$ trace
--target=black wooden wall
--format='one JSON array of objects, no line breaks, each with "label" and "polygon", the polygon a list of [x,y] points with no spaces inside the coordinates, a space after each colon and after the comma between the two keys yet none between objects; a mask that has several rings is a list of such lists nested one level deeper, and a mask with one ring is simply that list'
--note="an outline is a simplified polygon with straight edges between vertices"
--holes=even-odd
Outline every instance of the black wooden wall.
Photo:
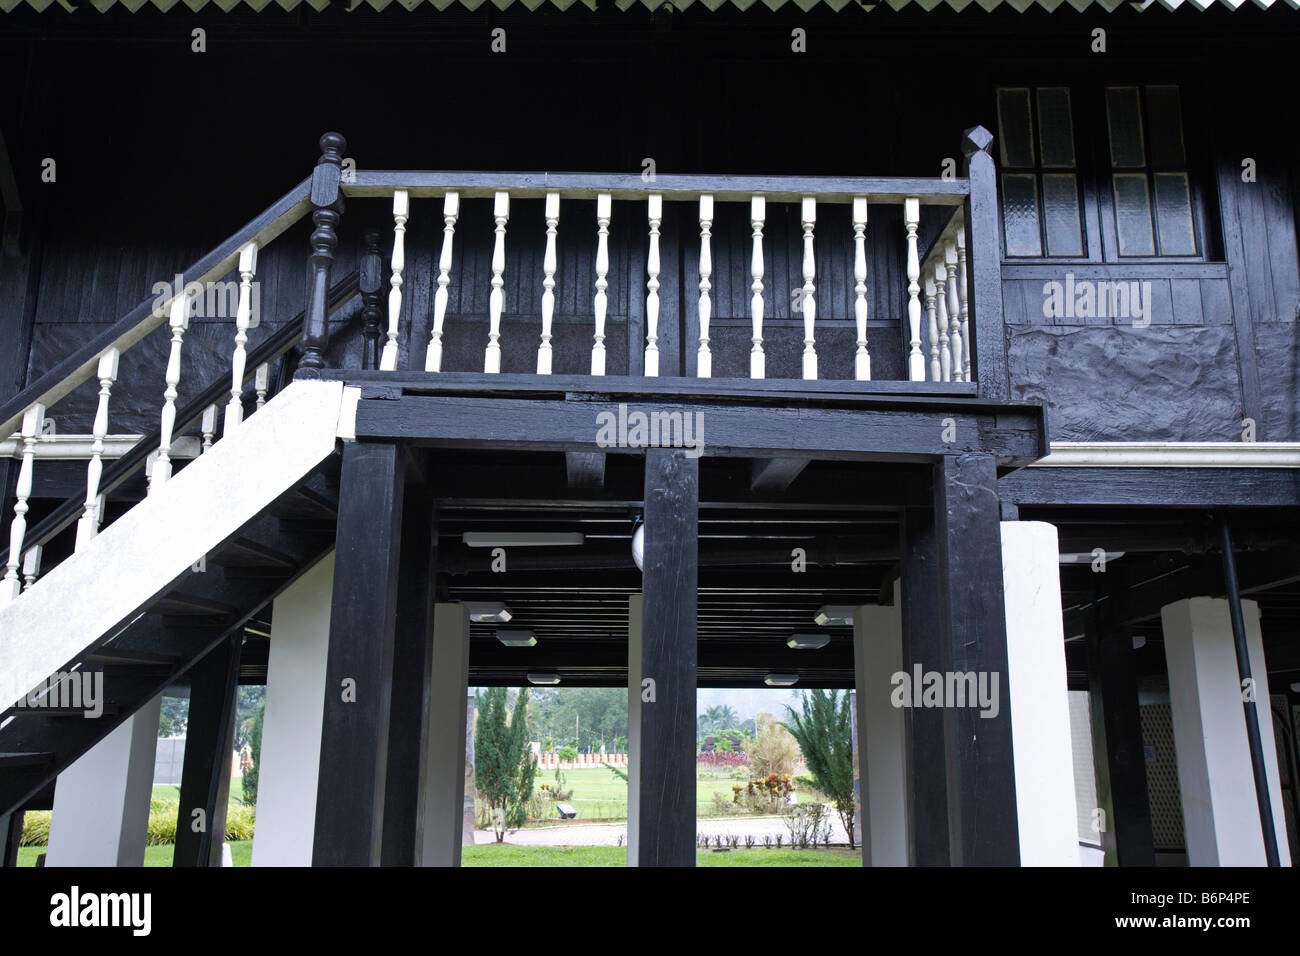
[{"label": "black wooden wall", "polygon": [[[0,54],[0,118],[28,213],[21,257],[0,259],[0,392],[13,393],[101,324],[112,321],[310,172],[320,132],[338,129],[361,167],[638,172],[651,156],[660,172],[934,175],[958,152],[962,128],[978,123],[996,129],[991,90],[1003,82],[1176,80],[1203,134],[1196,142],[1217,239],[1208,262],[1096,268],[1099,277],[1147,277],[1157,305],[1150,329],[1097,321],[1054,322],[1041,316],[1042,283],[1064,271],[1058,263],[1007,264],[1003,275],[1012,394],[1048,402],[1052,438],[1081,440],[1234,440],[1243,415],[1256,418],[1260,439],[1292,439],[1297,431],[1296,132],[1278,119],[1268,92],[1283,86],[1296,19],[1285,11],[1121,11],[1107,15],[871,11],[648,15],[645,11],[392,12],[112,13],[90,20],[56,11],[7,13]],[[448,368],[480,368],[486,335],[492,221],[487,200],[471,200],[462,208],[446,335]],[[749,349],[748,231],[744,206],[720,204],[714,236],[714,375],[746,375]],[[564,204],[555,320],[556,372],[585,371],[590,351],[594,202]],[[539,323],[543,229],[540,201],[519,200],[513,205],[507,243],[504,369],[533,370]],[[853,346],[851,233],[847,207],[822,207],[818,224],[818,339],[824,377],[850,378]],[[608,339],[610,373],[636,371],[644,319],[645,218],[640,204],[618,203],[613,216]],[[902,378],[904,292],[899,208],[877,206],[869,224],[871,344],[876,378]],[[693,209],[670,207],[664,228],[665,372],[694,372],[698,238]],[[797,376],[802,323],[789,304],[799,265],[797,209],[769,211],[765,287],[769,375]],[[435,200],[416,200],[409,232],[402,366],[420,368],[431,315],[441,220]],[[306,234],[301,226],[264,251],[259,267],[264,321],[271,327],[302,309]],[[167,335],[162,329],[125,366],[112,431],[148,430],[156,416]],[[230,323],[204,320],[188,334],[182,395],[226,371],[233,339]],[[353,201],[344,215],[338,275],[353,267],[362,231],[378,225],[391,249],[391,217],[381,201]],[[89,386],[52,413],[62,431],[86,431],[94,404]],[[359,356],[355,320],[337,332],[337,362]],[[490,53],[489,30],[507,29],[508,53]],[[790,52],[790,29],[808,30],[808,54]],[[207,28],[207,53],[190,53],[190,29]],[[1107,54],[1090,52],[1091,29],[1108,29]],[[1257,159],[1258,182],[1239,181],[1243,156]],[[57,160],[57,183],[40,182],[40,163]],[[137,362],[159,370],[152,380],[131,371]]]}]

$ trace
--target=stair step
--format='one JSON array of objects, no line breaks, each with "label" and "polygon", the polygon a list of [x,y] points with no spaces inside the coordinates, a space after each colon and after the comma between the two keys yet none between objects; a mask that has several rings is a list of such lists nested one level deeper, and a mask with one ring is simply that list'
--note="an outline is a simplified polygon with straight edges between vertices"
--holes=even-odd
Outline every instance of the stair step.
[{"label": "stair step", "polygon": [[[89,708],[81,707],[38,707],[24,709],[21,713],[32,716],[49,717],[72,717],[85,718]],[[101,716],[115,716],[120,712],[120,708],[115,702],[107,701],[102,704]]]},{"label": "stair step", "polygon": [[180,663],[181,658],[175,655],[125,648],[103,647],[89,654],[85,659],[88,664],[113,665],[137,665],[167,667],[171,668]]},{"label": "stair step", "polygon": [[38,752],[20,753],[0,752],[0,768],[9,769],[31,766],[44,766],[51,762],[54,755],[48,752]]},{"label": "stair step", "polygon": [[159,599],[149,609],[150,613],[162,615],[166,617],[227,617],[235,615],[238,609],[230,605],[197,595],[176,591],[172,591]]},{"label": "stair step", "polygon": [[271,514],[277,518],[333,518],[337,516],[337,502],[323,494],[308,487],[301,486],[286,494],[271,510]]},{"label": "stair step", "polygon": [[281,568],[291,571],[296,567],[295,561],[288,555],[246,537],[240,537],[229,543],[214,555],[213,562],[225,568]]}]

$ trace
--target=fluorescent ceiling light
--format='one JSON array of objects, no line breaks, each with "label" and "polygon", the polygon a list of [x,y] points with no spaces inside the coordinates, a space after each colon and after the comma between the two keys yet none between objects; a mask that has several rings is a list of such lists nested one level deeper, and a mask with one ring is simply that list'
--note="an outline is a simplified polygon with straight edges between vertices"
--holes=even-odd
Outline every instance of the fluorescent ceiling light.
[{"label": "fluorescent ceiling light", "polygon": [[560,684],[561,680],[559,675],[555,673],[530,673],[526,675],[530,684],[536,685],[551,686]]},{"label": "fluorescent ceiling light", "polygon": [[507,623],[514,617],[511,610],[504,602],[463,602],[471,621],[479,623]]},{"label": "fluorescent ceiling light", "polygon": [[638,520],[633,535],[631,545],[634,562],[638,570],[642,570],[644,553],[644,523]]},{"label": "fluorescent ceiling light", "polygon": [[464,532],[462,536],[463,543],[470,547],[521,547],[544,546],[565,546],[582,545],[584,541],[584,534],[575,532]]},{"label": "fluorescent ceiling light", "polygon": [[814,617],[816,623],[823,626],[836,625],[853,625],[855,607],[851,605],[828,605],[820,608]]},{"label": "fluorescent ceiling light", "polygon": [[787,642],[787,646],[793,649],[819,649],[824,647],[829,643],[830,635],[822,631],[822,633],[808,633],[791,635]]},{"label": "fluorescent ceiling light", "polygon": [[783,674],[771,673],[765,676],[764,683],[769,686],[784,687],[792,686],[798,682],[798,675],[786,673]]},{"label": "fluorescent ceiling light", "polygon": [[[1059,564],[1089,564],[1101,557],[1091,552],[1085,553],[1064,553],[1059,555]],[[1103,560],[1106,562],[1113,561],[1123,557],[1126,552],[1104,552],[1104,556]]]},{"label": "fluorescent ceiling light", "polygon": [[508,647],[530,647],[537,645],[537,638],[532,630],[515,629],[507,630],[498,629],[495,635],[499,642]]}]

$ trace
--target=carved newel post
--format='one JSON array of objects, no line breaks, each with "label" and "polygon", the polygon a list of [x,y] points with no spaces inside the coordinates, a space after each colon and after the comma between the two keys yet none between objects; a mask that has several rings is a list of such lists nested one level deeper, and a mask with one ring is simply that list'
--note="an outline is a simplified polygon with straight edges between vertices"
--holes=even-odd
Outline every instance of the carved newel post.
[{"label": "carved newel post", "polygon": [[342,155],[348,145],[341,134],[331,132],[323,135],[318,142],[322,152],[312,175],[310,197],[314,210],[311,216],[315,227],[310,237],[311,253],[309,259],[310,273],[303,339],[303,354],[295,379],[318,379],[324,366],[324,353],[328,343],[328,294],[330,286],[330,275],[338,242],[337,230],[344,204],[340,190]]},{"label": "carved newel post", "polygon": [[380,356],[381,314],[381,297],[380,292],[383,282],[383,263],[378,231],[370,230],[364,234],[364,250],[360,260],[359,284],[363,306],[362,310],[364,343],[362,369],[378,369]]}]

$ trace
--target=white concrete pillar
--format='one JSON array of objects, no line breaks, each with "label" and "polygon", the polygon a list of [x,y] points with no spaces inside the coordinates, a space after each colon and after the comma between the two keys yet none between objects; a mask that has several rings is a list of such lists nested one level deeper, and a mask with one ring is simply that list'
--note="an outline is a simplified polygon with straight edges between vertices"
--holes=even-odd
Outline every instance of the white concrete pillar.
[{"label": "white concrete pillar", "polygon": [[627,821],[627,866],[638,866],[639,826],[641,697],[642,625],[643,595],[638,593],[629,596],[628,659],[628,706]]},{"label": "white concrete pillar", "polygon": [[1001,522],[1009,689],[1021,862],[1025,866],[1077,866],[1081,864],[1060,585],[1057,530],[1053,524],[1028,521]]},{"label": "white concrete pillar", "polygon": [[274,601],[258,784],[257,815],[251,863],[255,866],[311,866],[312,858],[335,556],[332,552],[305,573]]},{"label": "white concrete pillar", "polygon": [[46,862],[46,866],[120,867],[143,866],[162,698],[161,694],[138,710],[57,777]]},{"label": "white concrete pillar", "polygon": [[910,841],[906,712],[891,703],[892,675],[904,670],[900,594],[896,583],[893,606],[864,605],[854,611],[854,651],[862,831],[863,864],[873,866],[908,866]]},{"label": "white concrete pillar", "polygon": [[[1162,620],[1187,851],[1191,866],[1262,866],[1266,863],[1228,604],[1226,600],[1201,597],[1176,602],[1162,608]],[[1281,794],[1257,602],[1244,600],[1242,606],[1252,675],[1255,680],[1261,738],[1281,864],[1291,865]]]},{"label": "white concrete pillar", "polygon": [[416,840],[416,866],[460,866],[465,798],[467,695],[470,633],[469,613],[462,603],[438,603],[434,611],[434,632],[431,652],[426,657],[426,709],[421,756],[419,805]]}]

